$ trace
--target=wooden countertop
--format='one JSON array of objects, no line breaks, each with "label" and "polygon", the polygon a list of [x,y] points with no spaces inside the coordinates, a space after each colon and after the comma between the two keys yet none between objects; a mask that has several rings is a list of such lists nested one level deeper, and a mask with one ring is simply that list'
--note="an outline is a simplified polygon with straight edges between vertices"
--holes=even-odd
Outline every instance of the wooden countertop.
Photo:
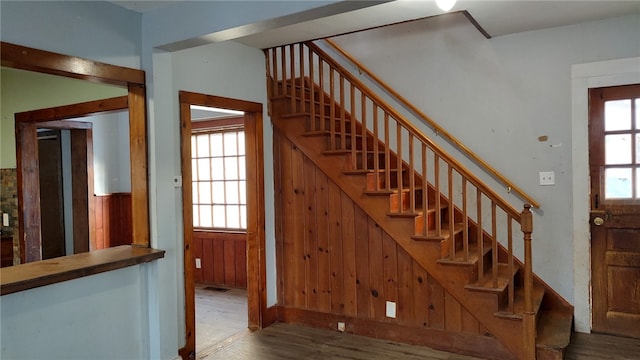
[{"label": "wooden countertop", "polygon": [[37,287],[43,286],[126,267],[153,261],[164,257],[165,251],[149,248],[126,245],[111,248],[29,263],[4,268],[0,268],[0,296]]}]

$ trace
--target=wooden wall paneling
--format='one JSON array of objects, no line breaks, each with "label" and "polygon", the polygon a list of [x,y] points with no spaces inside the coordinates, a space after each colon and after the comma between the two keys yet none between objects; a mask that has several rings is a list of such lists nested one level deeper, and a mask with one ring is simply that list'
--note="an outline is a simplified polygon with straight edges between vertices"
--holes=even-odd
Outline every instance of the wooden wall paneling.
[{"label": "wooden wall paneling", "polygon": [[[130,147],[131,195],[131,204],[132,212],[135,216],[132,223],[133,244],[143,246],[149,246],[148,177],[147,160],[146,129],[146,107],[145,103],[146,93],[144,85],[133,84],[129,83],[128,89]],[[184,179],[190,181],[192,179]]]},{"label": "wooden wall paneling", "polygon": [[225,257],[224,252],[225,250],[223,241],[214,241],[216,242],[206,241],[203,245],[204,256],[206,259],[207,268],[211,270],[205,270],[205,278],[209,282],[216,284],[225,284]]},{"label": "wooden wall paneling", "polygon": [[477,319],[468,311],[463,307],[461,308],[462,314],[462,331],[465,332],[477,334],[481,335],[479,323]]},{"label": "wooden wall paneling", "polygon": [[344,314],[350,316],[355,316],[357,312],[356,264],[358,257],[355,242],[355,216],[354,211],[355,203],[343,192],[341,192],[342,231],[343,272],[343,292]]},{"label": "wooden wall paneling", "polygon": [[368,217],[361,208],[356,206],[354,218],[355,224],[355,242],[358,255],[356,263],[356,268],[357,316],[359,318],[371,318],[370,296],[369,263],[369,236]]},{"label": "wooden wall paneling", "polygon": [[306,307],[309,309],[318,309],[318,265],[317,246],[316,203],[316,189],[315,178],[316,166],[306,157],[304,157],[304,194],[305,204],[304,208],[305,220],[305,246],[304,250],[306,285]]},{"label": "wooden wall paneling", "polygon": [[[202,278],[204,283],[222,283],[224,280],[222,269],[223,263],[220,261],[215,261],[215,254],[222,254],[222,249],[214,249],[214,245],[218,244],[220,243],[214,243],[205,239],[201,237],[202,241],[202,255],[201,262],[203,271]],[[220,266],[220,271],[216,274],[216,264]],[[194,232],[194,241],[197,236]],[[218,276],[216,279],[216,275]]]},{"label": "wooden wall paneling", "polygon": [[235,286],[239,288],[247,288],[247,260],[246,235],[244,235],[242,240],[234,240],[235,250],[235,272],[236,276],[235,281]]},{"label": "wooden wall paneling", "polygon": [[284,196],[282,182],[283,182],[282,171],[282,161],[281,144],[285,141],[278,131],[274,127],[273,140],[274,179],[274,231],[276,251],[276,265],[277,287],[277,304],[285,304],[284,299],[284,285],[283,280],[284,276],[283,261],[284,254],[283,243],[283,218]]},{"label": "wooden wall paneling", "polygon": [[414,314],[414,324],[423,327],[431,327],[432,325],[430,317],[430,309],[434,306],[432,302],[431,282],[428,273],[416,262],[412,260],[413,278],[413,300],[414,306],[413,310]]},{"label": "wooden wall paneling", "polygon": [[223,265],[224,279],[223,284],[227,284],[231,286],[235,286],[236,279],[235,266],[234,264],[235,260],[235,244],[233,240],[226,238],[222,241],[223,245]]},{"label": "wooden wall paneling", "polygon": [[96,245],[99,250],[105,248],[105,227],[104,223],[105,215],[105,197],[100,196],[96,196],[94,203],[94,211],[96,238]]},{"label": "wooden wall paneling", "polygon": [[20,248],[25,250],[20,252],[21,263],[38,261],[41,260],[40,211],[40,191],[39,182],[36,176],[31,176],[31,174],[38,174],[39,170],[37,151],[33,151],[30,149],[37,149],[37,131],[34,124],[26,123],[16,123],[17,137],[17,151],[22,155],[17,158],[18,199],[24,200],[18,202],[19,218],[23,220],[19,222],[19,234]]},{"label": "wooden wall paneling", "polygon": [[370,292],[370,297],[371,317],[375,319],[385,319],[385,308],[386,304],[384,298],[384,282],[383,277],[384,271],[383,266],[382,231],[378,225],[370,218],[368,218],[369,238],[369,270]]},{"label": "wooden wall paneling", "polygon": [[444,293],[445,305],[445,329],[449,331],[459,332],[462,331],[462,320],[461,305],[449,292],[445,291]]},{"label": "wooden wall paneling", "polygon": [[293,220],[294,208],[294,191],[292,177],[292,148],[290,143],[283,139],[280,144],[281,154],[281,173],[283,197],[282,195],[283,204],[282,219],[283,223],[282,232],[282,236],[283,276],[281,280],[281,284],[284,290],[282,304],[288,306],[294,306],[295,278],[294,263],[296,259],[294,251],[295,234],[294,229],[296,225]]},{"label": "wooden wall paneling", "polygon": [[317,209],[316,214],[317,236],[318,287],[318,296],[317,307],[319,311],[328,312],[331,308],[331,265],[329,249],[329,200],[328,181],[326,175],[320,171],[315,171],[316,183],[316,205]]},{"label": "wooden wall paneling", "polygon": [[444,290],[442,286],[430,276],[428,276],[428,285],[431,303],[429,307],[429,323],[430,327],[437,329],[445,329],[445,307]]},{"label": "wooden wall paneling", "polygon": [[194,263],[194,281],[197,283],[204,283],[204,269],[203,264],[204,266],[203,259],[203,239],[194,233],[193,239],[192,250],[194,259],[200,259],[200,264],[201,264],[200,268],[196,268]]},{"label": "wooden wall paneling", "polygon": [[306,304],[305,261],[305,249],[304,245],[305,237],[305,228],[304,195],[304,174],[303,155],[301,151],[294,146],[292,152],[292,181],[294,196],[293,213],[292,219],[295,225],[293,229],[293,244],[294,268],[290,270],[294,273],[293,277],[294,281],[294,289],[293,306],[301,308],[306,308]]},{"label": "wooden wall paneling", "polygon": [[328,181],[328,202],[331,206],[329,213],[329,244],[331,271],[330,277],[331,279],[331,312],[334,314],[344,314],[343,291],[343,270],[342,237],[342,226],[341,195],[341,191],[335,183]]},{"label": "wooden wall paneling", "polygon": [[[413,270],[413,261],[410,255],[405,250],[400,247],[397,247],[397,280],[398,291],[397,314],[397,318],[399,322],[407,324],[415,324],[414,307],[413,288],[414,281]],[[427,299],[421,299],[424,307],[427,307]]]},{"label": "wooden wall paneling", "polygon": [[396,319],[397,317],[398,287],[398,260],[397,251],[398,245],[387,233],[383,232],[382,242],[383,258],[383,270],[384,292],[385,307],[386,305],[386,301],[391,301],[396,303]]}]

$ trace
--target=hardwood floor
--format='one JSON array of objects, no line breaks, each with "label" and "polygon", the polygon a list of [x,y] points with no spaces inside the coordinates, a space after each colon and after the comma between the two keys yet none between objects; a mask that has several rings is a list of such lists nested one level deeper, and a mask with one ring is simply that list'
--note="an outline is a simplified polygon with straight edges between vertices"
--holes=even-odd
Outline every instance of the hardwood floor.
[{"label": "hardwood floor", "polygon": [[[443,352],[424,347],[410,345],[295,325],[278,323],[260,331],[250,332],[247,328],[247,314],[246,291],[235,289],[224,292],[206,290],[199,284],[196,288],[196,339],[197,359],[215,360],[283,359],[348,359],[359,360],[394,359],[473,360],[477,358]],[[566,360],[640,360],[640,339],[632,339],[599,334],[588,334],[574,333],[565,357]]]},{"label": "hardwood floor", "polygon": [[196,303],[196,354],[200,354],[204,350],[212,347],[237,333],[242,332],[247,330],[248,320],[247,295],[246,290],[238,289],[230,289],[224,292],[207,289],[208,285],[196,285],[195,291]]}]

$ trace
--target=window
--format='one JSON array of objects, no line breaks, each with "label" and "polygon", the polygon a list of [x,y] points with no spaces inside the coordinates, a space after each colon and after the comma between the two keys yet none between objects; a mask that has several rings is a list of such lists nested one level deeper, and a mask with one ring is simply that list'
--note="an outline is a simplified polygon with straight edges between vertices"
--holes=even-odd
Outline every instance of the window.
[{"label": "window", "polygon": [[247,225],[246,208],[246,185],[245,144],[244,131],[241,127],[235,126],[233,127],[217,128],[202,130],[194,133],[191,138],[192,154],[193,224],[194,228],[226,229],[233,230],[245,230]]},{"label": "window", "polygon": [[604,105],[604,151],[605,163],[604,167],[605,175],[605,199],[640,199],[640,98],[628,98],[616,100],[606,101]]}]

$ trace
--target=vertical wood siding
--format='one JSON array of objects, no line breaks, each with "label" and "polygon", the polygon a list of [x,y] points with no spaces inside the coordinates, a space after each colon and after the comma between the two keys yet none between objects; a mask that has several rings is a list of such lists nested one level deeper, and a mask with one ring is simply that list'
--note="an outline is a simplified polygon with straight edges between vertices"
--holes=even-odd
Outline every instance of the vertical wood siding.
[{"label": "vertical wood siding", "polygon": [[[359,207],[290,142],[277,134],[274,141],[276,205],[276,251],[279,294],[279,303],[283,306],[336,315],[341,315],[418,327],[477,334],[484,334],[484,329],[475,318],[419,265]],[[395,319],[385,317],[386,300],[396,302],[397,310]]]},{"label": "vertical wood siding", "polygon": [[97,250],[121,245],[128,245],[132,244],[132,215],[131,208],[132,206],[130,193],[113,193],[115,194],[97,195],[94,198],[95,206],[94,210],[96,245]]},{"label": "vertical wood siding", "polygon": [[242,233],[228,233],[222,232],[200,231],[195,230],[193,234],[194,257],[201,260],[201,268],[195,268],[194,276],[196,283],[203,284],[237,288],[247,288],[246,238],[246,234]]}]

